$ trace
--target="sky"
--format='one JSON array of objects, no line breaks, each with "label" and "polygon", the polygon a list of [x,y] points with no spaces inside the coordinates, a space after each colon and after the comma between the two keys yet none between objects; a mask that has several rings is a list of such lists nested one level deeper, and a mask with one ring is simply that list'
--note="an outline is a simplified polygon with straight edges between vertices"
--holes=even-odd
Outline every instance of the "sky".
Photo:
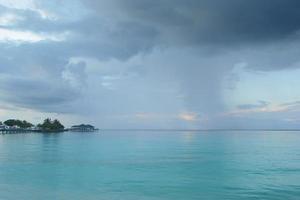
[{"label": "sky", "polygon": [[0,0],[0,122],[12,118],[24,119],[37,124],[47,117],[57,118],[68,126],[80,123],[91,123],[99,128],[128,129],[254,129],[295,129],[300,127],[300,1],[296,0],[225,0],[163,0],[157,1],[141,0]]}]

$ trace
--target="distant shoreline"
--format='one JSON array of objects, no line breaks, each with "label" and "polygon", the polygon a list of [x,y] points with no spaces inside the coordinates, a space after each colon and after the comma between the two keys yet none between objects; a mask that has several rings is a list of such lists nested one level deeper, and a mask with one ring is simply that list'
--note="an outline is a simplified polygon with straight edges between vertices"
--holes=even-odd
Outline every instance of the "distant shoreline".
[{"label": "distant shoreline", "polygon": [[43,122],[43,123],[35,125],[25,120],[13,119],[9,119],[3,122],[4,123],[0,122],[0,133],[25,133],[29,132],[46,133],[57,133],[70,131],[85,132],[92,132],[100,130],[98,129],[93,126],[89,124],[85,124],[75,125],[69,128],[65,128],[65,127],[60,121],[56,119],[52,120],[50,118],[46,118]]}]

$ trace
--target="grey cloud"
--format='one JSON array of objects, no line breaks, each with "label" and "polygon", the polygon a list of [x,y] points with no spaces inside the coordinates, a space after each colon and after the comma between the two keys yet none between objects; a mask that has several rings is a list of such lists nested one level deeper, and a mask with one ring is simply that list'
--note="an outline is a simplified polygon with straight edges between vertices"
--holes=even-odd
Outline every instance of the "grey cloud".
[{"label": "grey cloud", "polygon": [[244,104],[236,106],[238,107],[238,109],[246,110],[251,109],[253,109],[264,108],[268,106],[270,103],[265,101],[258,101],[257,104]]},{"label": "grey cloud", "polygon": [[71,106],[73,102],[80,98],[80,95],[85,88],[87,76],[85,72],[85,63],[78,63],[72,64],[61,58],[56,54],[48,55],[49,52],[42,51],[40,52],[35,48],[22,52],[24,46],[17,48],[12,48],[15,50],[11,58],[3,58],[1,63],[0,72],[0,82],[1,98],[10,103],[22,107],[34,109],[47,112],[57,112],[61,113],[68,112],[72,112]]},{"label": "grey cloud", "polygon": [[295,101],[293,102],[289,102],[281,104],[283,106],[299,106],[300,105],[300,101]]},{"label": "grey cloud", "polygon": [[25,108],[34,108],[42,111],[49,112],[56,112],[61,113],[68,112],[68,108],[64,107],[66,103],[72,102],[77,98],[79,94],[77,90],[72,90],[65,85],[59,84],[54,84],[50,82],[45,81],[41,79],[37,80],[22,78],[2,78],[0,81],[1,85],[0,87],[1,95],[1,99],[2,99],[11,104]]},{"label": "grey cloud", "polygon": [[80,63],[69,63],[62,72],[62,78],[72,87],[76,89],[81,89],[81,88],[86,86],[87,75],[85,71],[86,65],[86,63],[82,62],[78,62]]}]

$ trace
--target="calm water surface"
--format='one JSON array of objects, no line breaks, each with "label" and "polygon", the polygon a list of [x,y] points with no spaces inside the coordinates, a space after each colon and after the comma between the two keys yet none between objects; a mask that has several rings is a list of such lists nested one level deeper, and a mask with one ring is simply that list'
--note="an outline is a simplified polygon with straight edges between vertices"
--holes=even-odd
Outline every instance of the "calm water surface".
[{"label": "calm water surface", "polygon": [[300,132],[240,132],[236,131],[200,132],[169,132],[133,131],[121,132],[105,131],[96,133],[31,134],[0,135],[0,200],[51,200],[55,199],[86,200],[180,200],[192,200],[196,199],[213,200],[217,199],[240,200],[248,199],[285,200],[300,200]]}]

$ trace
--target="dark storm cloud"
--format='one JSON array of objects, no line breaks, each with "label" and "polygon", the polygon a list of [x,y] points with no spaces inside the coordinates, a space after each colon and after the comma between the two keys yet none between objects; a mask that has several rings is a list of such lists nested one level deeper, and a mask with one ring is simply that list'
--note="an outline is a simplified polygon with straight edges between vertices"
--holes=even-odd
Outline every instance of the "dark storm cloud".
[{"label": "dark storm cloud", "polygon": [[[147,51],[156,46],[176,46],[181,44],[201,47],[221,45],[222,50],[225,44],[229,47],[234,44],[246,45],[243,43],[259,44],[289,38],[292,40],[297,38],[297,32],[300,27],[300,15],[298,11],[300,7],[300,3],[295,0],[288,1],[276,0],[259,1],[259,0],[250,1],[230,0],[226,1],[190,0],[185,1],[175,0],[152,1],[142,0],[127,0],[97,1],[90,0],[80,2],[92,11],[77,19],[74,15],[75,20],[70,19],[54,20],[47,18],[43,18],[37,13],[31,10],[12,10],[24,18],[16,23],[13,27],[18,30],[29,30],[41,33],[60,33],[69,32],[68,39],[58,45],[52,47],[55,51],[59,50],[66,59],[72,56],[89,56],[96,57],[100,59],[115,58],[126,59],[140,52]],[[55,4],[58,10],[62,3],[52,3],[52,10],[55,10]],[[60,14],[68,13],[68,9],[66,11]],[[216,47],[214,51],[220,51]],[[48,51],[52,51],[50,46]]]},{"label": "dark storm cloud", "polygon": [[[163,32],[168,33],[171,38],[175,36],[178,40],[184,40],[193,44],[200,43],[209,44],[247,42],[262,42],[271,41],[288,37],[296,33],[300,27],[300,16],[299,12],[300,6],[300,2],[296,0],[291,0],[287,1],[281,0],[267,0],[263,1],[257,0],[248,1],[234,0],[221,1],[215,0],[189,0],[185,1],[177,0],[150,1],[146,0],[114,0],[109,5],[112,10],[111,18],[119,11],[125,16],[130,16],[130,20],[138,21],[149,26],[153,26]],[[88,1],[92,8],[101,11],[101,8],[108,5],[102,1]],[[128,20],[128,17],[123,19]]]},{"label": "dark storm cloud", "polygon": [[[300,26],[300,15],[298,11],[300,8],[300,2],[296,0],[282,1],[284,0],[267,0],[263,1],[255,0],[250,1],[230,0],[225,1],[207,0],[189,0],[185,1],[177,0],[150,1],[146,0],[124,0],[100,1],[89,0],[80,2],[94,12],[89,12],[78,19],[74,16],[76,20],[66,19],[61,21],[42,18],[37,12],[25,10],[15,11],[26,19],[20,21],[15,27],[19,29],[26,29],[41,32],[52,32],[73,31],[75,38],[71,37],[72,42],[76,42],[82,45],[84,41],[86,47],[93,47],[94,42],[95,49],[99,50],[102,44],[101,37],[107,37],[109,34],[109,39],[120,45],[125,45],[125,49],[136,49],[131,53],[136,53],[145,48],[149,48],[167,41],[169,45],[183,44],[196,45],[224,45],[246,43],[263,43],[291,37],[297,37]],[[114,48],[109,54],[118,54],[120,50]],[[58,11],[62,3],[52,4],[52,8],[55,4]],[[68,14],[68,9],[66,11],[60,14]],[[113,44],[108,44],[107,48],[113,46]],[[127,56],[131,56],[130,52]],[[126,44],[127,39],[129,44]]]}]

